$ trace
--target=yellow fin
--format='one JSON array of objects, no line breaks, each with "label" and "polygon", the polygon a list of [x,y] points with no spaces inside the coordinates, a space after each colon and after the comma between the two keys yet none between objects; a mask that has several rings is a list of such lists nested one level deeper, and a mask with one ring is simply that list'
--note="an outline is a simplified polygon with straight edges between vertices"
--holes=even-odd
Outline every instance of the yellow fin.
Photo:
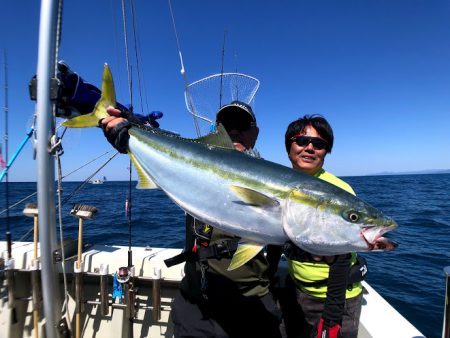
[{"label": "yellow fin", "polygon": [[158,187],[153,181],[146,173],[143,169],[142,167],[135,157],[131,152],[127,152],[136,169],[138,176],[138,182],[137,189],[157,189]]},{"label": "yellow fin", "polygon": [[247,188],[239,186],[233,186],[235,185],[229,187],[237,197],[244,202],[251,205],[261,207],[274,207],[279,206],[279,202],[277,200],[270,197],[257,191]]},{"label": "yellow fin", "polygon": [[94,111],[88,114],[78,116],[62,123],[63,126],[71,128],[80,128],[93,127],[98,126],[99,121],[109,115],[106,111],[107,106],[116,106],[116,99],[114,83],[111,72],[109,67],[106,63],[104,66],[102,82],[102,93],[101,97],[98,101],[95,106]]},{"label": "yellow fin", "polygon": [[195,139],[197,142],[214,146],[231,149],[235,149],[232,141],[222,124],[218,124],[216,127],[216,131],[208,134],[202,137]]},{"label": "yellow fin", "polygon": [[265,246],[257,243],[240,243],[235,253],[232,258],[231,262],[227,270],[231,271],[240,267],[249,261],[257,255]]}]

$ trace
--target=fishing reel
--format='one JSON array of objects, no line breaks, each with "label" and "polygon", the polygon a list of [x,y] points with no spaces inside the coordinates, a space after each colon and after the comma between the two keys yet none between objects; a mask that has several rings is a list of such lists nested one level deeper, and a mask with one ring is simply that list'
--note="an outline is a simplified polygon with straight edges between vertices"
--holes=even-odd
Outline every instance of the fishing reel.
[{"label": "fishing reel", "polygon": [[128,267],[120,267],[117,272],[116,275],[117,281],[122,284],[128,283],[130,279],[133,275],[133,269],[129,269]]}]

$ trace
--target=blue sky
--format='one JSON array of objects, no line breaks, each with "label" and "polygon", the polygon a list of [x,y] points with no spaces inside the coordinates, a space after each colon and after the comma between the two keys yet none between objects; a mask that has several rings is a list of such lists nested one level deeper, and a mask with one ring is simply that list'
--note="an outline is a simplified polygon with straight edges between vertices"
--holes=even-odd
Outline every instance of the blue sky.
[{"label": "blue sky", "polygon": [[[304,114],[319,113],[329,120],[335,132],[334,151],[326,157],[325,168],[338,176],[363,175],[385,171],[401,171],[450,168],[450,5],[449,1],[399,0],[235,1],[191,1],[173,0],[172,4],[189,83],[220,71],[224,31],[227,30],[224,70],[243,72],[261,80],[254,107],[261,131],[257,147],[265,159],[289,165],[284,147],[284,133],[288,123]],[[111,67],[116,83],[118,101],[129,103],[120,0],[64,1],[62,41],[59,55],[86,80],[100,86],[103,63],[107,62]],[[136,1],[136,21],[145,86],[145,95],[151,110],[164,111],[161,127],[194,137],[194,126],[185,106],[183,93],[184,84],[167,0]],[[15,0],[3,2],[0,17],[0,46],[2,50],[0,76],[1,89],[0,102],[4,106],[3,49],[8,52],[9,110],[9,150],[10,158],[31,124],[35,106],[28,96],[28,82],[36,70],[40,3],[36,1]],[[64,139],[63,171],[68,172],[111,149],[98,128],[88,130],[69,131]],[[28,144],[10,172],[10,181],[34,181],[36,163],[32,159],[32,146]],[[127,179],[127,158],[123,155],[111,162],[100,174],[111,180]],[[83,180],[103,162],[98,161],[71,176],[69,180]],[[136,73],[133,75],[135,106],[139,110]],[[4,136],[4,114],[2,109],[0,116],[0,135]],[[132,68],[136,69],[135,59],[131,58]],[[130,55],[135,53],[130,43]],[[128,25],[133,24],[129,14]]]}]

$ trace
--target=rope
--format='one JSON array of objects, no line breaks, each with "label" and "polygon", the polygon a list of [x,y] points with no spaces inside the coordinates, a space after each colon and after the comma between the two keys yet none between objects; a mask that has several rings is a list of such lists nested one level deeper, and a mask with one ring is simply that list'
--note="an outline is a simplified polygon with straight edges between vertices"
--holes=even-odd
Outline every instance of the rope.
[{"label": "rope", "polygon": [[[84,181],[83,181],[81,185],[76,188],[65,200],[61,202],[61,206],[68,202],[75,194],[77,192],[94,176],[108,163],[119,153],[117,152],[110,158],[97,170]],[[20,201],[13,205],[9,207],[11,209],[35,195],[38,193],[34,192]],[[33,230],[33,226],[29,231],[24,234],[19,240],[20,241],[24,241],[29,235]],[[6,209],[2,211],[1,210],[0,214],[5,213]],[[73,173],[81,168],[86,165],[83,165],[83,166],[72,172]],[[68,176],[68,175],[61,177],[64,178]],[[57,207],[59,209],[63,209],[58,206]],[[104,153],[103,155],[100,156],[104,156]]]},{"label": "rope", "polygon": [[192,102],[192,100],[189,89],[189,85],[187,80],[186,73],[183,61],[182,53],[179,41],[179,39],[172,8],[171,1],[172,0],[168,0],[168,3],[172,21],[177,46],[180,60],[181,68],[181,73],[183,77],[184,80],[186,96],[190,106],[193,113],[192,115],[197,135],[199,138],[201,135],[200,128],[196,117],[197,115],[195,108]]},{"label": "rope", "polygon": [[63,189],[62,188],[62,173],[60,155],[57,151],[56,158],[57,162],[58,182],[57,194],[58,198],[58,212],[60,243],[62,260],[61,263],[63,276],[64,290],[64,301],[62,305],[62,313],[67,313],[67,317],[70,318],[69,309],[67,305],[69,300],[69,296],[67,280],[65,265],[65,252],[63,244],[64,240],[62,222],[62,218],[61,197]]},{"label": "rope", "polygon": [[[102,157],[111,152],[112,151],[108,151],[102,154],[90,161],[82,165],[76,169],[62,177],[62,179],[64,179],[88,165]],[[8,208],[10,210],[17,206],[18,205],[26,201],[37,194],[37,192],[33,192],[35,193],[30,194],[14,204],[9,206],[6,208],[0,211],[0,215],[6,212],[7,212]]]},{"label": "rope", "polygon": [[56,38],[55,57],[55,73],[53,74],[57,74],[58,70],[57,67],[57,63],[59,52],[59,47],[61,42],[62,22],[62,20],[63,0],[59,0],[58,5],[57,21],[56,32]]},{"label": "rope", "polygon": [[108,151],[102,154],[90,161],[81,166],[69,173],[62,177],[63,179],[69,176],[79,170],[95,161],[100,158],[111,152],[111,150]]},{"label": "rope", "polygon": [[13,208],[19,204],[27,200],[37,194],[37,192],[35,192],[26,197],[14,204],[4,209],[0,212],[0,215],[4,213]]},{"label": "rope", "polygon": [[70,195],[63,200],[62,205],[66,204],[74,195],[100,171],[116,156],[120,153],[118,152],[117,152],[112,156],[103,164],[92,174],[86,179],[76,188],[74,189]]},{"label": "rope", "polygon": [[[68,301],[68,290],[65,266],[65,260],[63,242],[62,224],[61,203],[62,183],[60,157],[63,153],[61,142],[66,130],[64,129],[60,139],[57,135],[57,129],[54,129],[54,135],[50,138],[54,142],[50,151],[50,153],[54,153],[58,164],[58,189],[57,187],[58,200],[60,236],[60,244],[62,255],[62,260],[61,264],[62,268],[64,285],[64,300],[61,312],[66,315],[66,319],[68,320],[70,326],[70,316],[67,305]],[[61,41],[62,29],[62,22],[63,0],[58,0],[56,35],[56,42],[54,60],[54,75],[55,77],[58,71],[57,67],[58,63],[59,49]],[[53,124],[56,125],[56,105],[53,105]]]}]

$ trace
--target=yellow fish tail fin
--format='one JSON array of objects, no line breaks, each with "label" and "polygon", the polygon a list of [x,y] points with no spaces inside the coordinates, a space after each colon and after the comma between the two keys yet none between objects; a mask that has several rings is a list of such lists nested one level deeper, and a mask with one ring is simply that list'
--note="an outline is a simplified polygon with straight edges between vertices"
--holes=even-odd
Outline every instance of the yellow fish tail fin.
[{"label": "yellow fish tail fin", "polygon": [[116,99],[114,83],[112,75],[109,67],[106,63],[104,66],[102,82],[102,92],[101,97],[96,104],[94,110],[90,114],[81,115],[66,121],[62,123],[63,126],[71,128],[82,128],[93,127],[98,126],[99,121],[105,117],[109,116],[105,109],[109,106],[116,106]]}]

